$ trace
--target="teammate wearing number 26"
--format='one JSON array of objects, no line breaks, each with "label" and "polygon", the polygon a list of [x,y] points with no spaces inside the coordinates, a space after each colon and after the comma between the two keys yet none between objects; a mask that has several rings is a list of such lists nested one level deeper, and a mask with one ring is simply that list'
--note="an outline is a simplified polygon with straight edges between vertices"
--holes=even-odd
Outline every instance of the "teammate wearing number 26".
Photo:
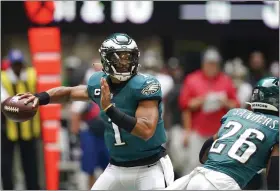
[{"label": "teammate wearing number 26", "polygon": [[279,100],[279,78],[269,77],[259,81],[253,90],[250,104],[253,111],[242,109],[231,109],[221,120],[221,126],[217,134],[205,142],[200,152],[199,159],[202,164],[204,163],[203,167],[198,167],[188,175],[177,180],[170,186],[165,189],[170,190],[236,190],[243,189],[254,176],[266,168],[267,182],[268,189],[279,190]]},{"label": "teammate wearing number 26", "polygon": [[21,95],[21,98],[25,97],[29,97],[29,102],[34,101],[34,105],[38,104],[43,105],[50,103],[61,103],[65,101],[73,100],[88,101],[89,99],[97,103],[102,110],[101,117],[106,124],[104,136],[106,145],[109,151],[110,157],[110,162],[106,169],[93,186],[91,190],[134,189],[138,190],[155,189],[162,189],[169,185],[173,182],[174,178],[173,168],[171,162],[162,145],[167,141],[162,118],[161,88],[159,83],[154,77],[143,75],[138,73],[138,62],[140,54],[136,43],[132,38],[125,34],[116,33],[110,36],[103,42],[99,50],[103,67],[103,72],[98,72],[92,75],[89,80],[87,86],[67,87],[58,87],[36,95],[28,94]]}]

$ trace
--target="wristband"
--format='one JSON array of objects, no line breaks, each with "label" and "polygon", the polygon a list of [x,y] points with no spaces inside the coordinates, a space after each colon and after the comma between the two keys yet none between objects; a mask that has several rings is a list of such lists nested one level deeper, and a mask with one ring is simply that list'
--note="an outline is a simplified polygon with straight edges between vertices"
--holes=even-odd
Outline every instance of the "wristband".
[{"label": "wristband", "polygon": [[117,125],[119,127],[130,133],[131,133],[135,126],[137,122],[136,118],[128,115],[118,109],[112,105],[106,111],[107,116],[111,119],[111,121]]},{"label": "wristband", "polygon": [[50,97],[48,93],[46,92],[36,93],[36,94],[33,95],[39,99],[39,105],[46,105],[50,103]]},{"label": "wristband", "polygon": [[114,104],[110,104],[110,105],[106,107],[103,111],[105,112]]}]

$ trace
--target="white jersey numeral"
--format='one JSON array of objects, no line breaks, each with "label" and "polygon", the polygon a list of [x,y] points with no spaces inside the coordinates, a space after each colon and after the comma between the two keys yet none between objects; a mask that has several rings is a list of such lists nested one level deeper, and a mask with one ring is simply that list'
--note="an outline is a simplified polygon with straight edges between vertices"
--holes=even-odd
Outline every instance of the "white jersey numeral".
[{"label": "white jersey numeral", "polygon": [[[224,148],[225,148],[226,144],[220,144],[217,143],[218,141],[232,136],[236,134],[242,127],[243,126],[239,123],[235,121],[229,121],[225,126],[224,128],[227,129],[232,129],[227,133],[225,134],[214,142],[211,147],[210,152],[219,153],[221,153]],[[218,146],[216,145],[218,144]]]},{"label": "white jersey numeral", "polygon": [[[118,126],[112,122],[112,127],[114,131],[115,140],[115,144],[113,145],[118,146],[124,145],[127,143],[123,142],[122,143],[120,131]],[[111,122],[111,120],[109,117],[108,121]]]},{"label": "white jersey numeral", "polygon": [[[242,163],[246,163],[249,159],[251,155],[255,153],[257,150],[257,149],[256,145],[252,142],[247,140],[251,135],[255,135],[255,138],[261,141],[264,140],[265,136],[263,133],[255,129],[247,129],[240,137],[232,146],[230,150],[228,152],[228,156],[230,156],[232,158],[237,160]],[[245,151],[240,155],[237,154],[240,149],[244,145],[248,146],[247,147]]]},{"label": "white jersey numeral", "polygon": [[[254,135],[254,139],[258,139],[259,141],[263,141],[265,137],[265,136],[261,131],[254,129],[247,129],[234,143],[229,150],[227,154],[230,157],[244,164],[245,163],[249,160],[251,155],[255,153],[257,150],[257,146],[252,142],[248,140],[247,140],[250,136]],[[220,154],[224,149],[227,145],[223,143],[224,144],[220,143],[219,145],[219,140],[221,140],[230,137],[234,135],[242,128],[242,124],[238,122],[234,121],[229,121],[224,128],[227,129],[232,129],[227,133],[225,134],[220,138],[215,141],[214,142],[209,152]],[[243,151],[241,151],[241,148],[247,148]]]}]

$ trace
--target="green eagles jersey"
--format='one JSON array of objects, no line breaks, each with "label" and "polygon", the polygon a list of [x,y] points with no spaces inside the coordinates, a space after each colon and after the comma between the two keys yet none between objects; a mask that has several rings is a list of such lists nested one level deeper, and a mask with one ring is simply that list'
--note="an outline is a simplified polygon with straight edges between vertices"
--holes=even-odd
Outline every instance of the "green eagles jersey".
[{"label": "green eagles jersey", "polygon": [[[137,74],[130,79],[112,93],[111,94],[112,103],[123,112],[130,116],[134,116],[139,102],[143,100],[159,100],[159,120],[153,137],[146,141],[127,132],[110,121],[106,113],[102,111],[100,114],[102,119],[106,122],[107,126],[104,134],[105,142],[110,154],[110,157],[117,162],[121,162],[132,161],[145,158],[156,154],[162,151],[161,145],[166,142],[166,137],[163,120],[162,119],[162,105],[161,101],[162,95],[159,82],[152,76]],[[101,91],[100,88],[100,81],[102,77],[106,78],[110,77],[103,72],[97,72],[91,76],[88,82],[88,93],[90,98],[100,106]]]},{"label": "green eagles jersey", "polygon": [[239,185],[241,189],[245,187],[255,174],[259,172],[266,167],[272,147],[279,142],[279,117],[257,113],[244,109],[232,109],[221,120],[222,125],[218,133],[218,139],[213,143],[208,155],[208,159],[204,165],[204,167],[227,174],[234,179]]}]

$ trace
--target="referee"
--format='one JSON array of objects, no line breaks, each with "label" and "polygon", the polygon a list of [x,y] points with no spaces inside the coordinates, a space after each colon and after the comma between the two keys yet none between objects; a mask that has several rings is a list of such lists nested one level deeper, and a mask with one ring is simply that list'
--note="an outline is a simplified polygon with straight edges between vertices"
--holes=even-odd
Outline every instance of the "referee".
[{"label": "referee", "polygon": [[[37,139],[40,135],[40,122],[38,112],[33,119],[22,123],[17,123],[4,117],[3,113],[1,112],[1,151],[2,160],[1,161],[1,174],[3,189],[6,190],[14,190],[13,173],[14,147],[19,145],[20,151],[21,161],[25,177],[25,185],[27,190],[39,190],[38,175],[37,148]],[[8,58],[10,62],[10,67],[4,71],[1,71],[1,103],[8,97],[21,93],[28,92],[35,93],[36,89],[36,73],[34,69],[25,65],[23,55],[20,50],[11,50],[8,55]]]}]

